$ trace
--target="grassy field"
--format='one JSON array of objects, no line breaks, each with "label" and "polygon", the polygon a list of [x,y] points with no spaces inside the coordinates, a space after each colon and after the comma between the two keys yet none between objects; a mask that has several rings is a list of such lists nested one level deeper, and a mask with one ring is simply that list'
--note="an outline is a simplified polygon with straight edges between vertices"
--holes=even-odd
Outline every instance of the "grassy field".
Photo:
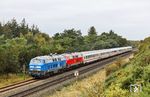
[{"label": "grassy field", "polygon": [[24,74],[9,74],[8,76],[4,75],[0,75],[0,87],[2,87],[12,84],[25,80],[32,78],[27,75],[26,74],[25,79],[23,75]]},{"label": "grassy field", "polygon": [[53,93],[55,94],[48,97],[78,97],[83,94],[85,94],[85,91],[89,91],[87,90],[93,88],[94,85],[101,85],[103,86],[106,76],[105,77],[105,73],[106,75],[105,70],[102,70],[98,72],[94,75],[88,78],[78,81],[77,81],[74,83],[66,87],[65,87],[60,91],[56,91],[56,93]]},{"label": "grassy field", "polygon": [[129,58],[123,59],[119,59],[111,64],[109,64],[106,68],[101,70],[95,74],[94,74],[87,78],[80,80],[76,81],[76,82],[69,85],[63,88],[59,91],[57,91],[53,94],[49,96],[45,96],[48,97],[102,97],[106,94],[104,94],[105,85],[105,81],[108,75],[109,75],[113,72],[120,68],[128,62],[129,62],[129,59],[134,56],[130,56]]}]

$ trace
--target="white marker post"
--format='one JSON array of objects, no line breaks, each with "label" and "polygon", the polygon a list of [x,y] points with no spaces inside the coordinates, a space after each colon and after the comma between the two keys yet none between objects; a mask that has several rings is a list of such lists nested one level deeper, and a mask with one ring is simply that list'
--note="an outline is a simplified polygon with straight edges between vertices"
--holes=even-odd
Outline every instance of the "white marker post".
[{"label": "white marker post", "polygon": [[79,71],[75,71],[74,74],[75,77],[77,78],[79,75]]},{"label": "white marker post", "polygon": [[75,70],[74,75],[76,78],[76,83],[77,85],[77,80],[79,75],[79,71],[76,71]]}]

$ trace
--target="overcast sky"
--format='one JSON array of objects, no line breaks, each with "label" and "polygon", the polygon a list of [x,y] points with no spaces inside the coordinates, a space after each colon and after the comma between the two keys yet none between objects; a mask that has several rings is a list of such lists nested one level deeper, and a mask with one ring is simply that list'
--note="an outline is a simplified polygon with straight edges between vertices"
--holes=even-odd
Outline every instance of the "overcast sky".
[{"label": "overcast sky", "polygon": [[2,22],[6,22],[14,17],[16,18],[19,23],[23,19],[21,18],[25,18],[27,23],[31,24],[29,25],[34,24],[38,25],[41,31],[47,33],[51,36],[55,33],[59,32],[63,32],[64,29],[68,29],[72,28],[79,29],[82,31],[83,35],[86,35],[88,30],[90,26],[95,26],[96,29],[99,34],[103,32],[107,32],[112,29],[113,30],[120,35],[121,35],[126,38],[132,40],[136,40],[143,39],[146,37],[150,36],[150,0],[0,0],[0,21]]}]

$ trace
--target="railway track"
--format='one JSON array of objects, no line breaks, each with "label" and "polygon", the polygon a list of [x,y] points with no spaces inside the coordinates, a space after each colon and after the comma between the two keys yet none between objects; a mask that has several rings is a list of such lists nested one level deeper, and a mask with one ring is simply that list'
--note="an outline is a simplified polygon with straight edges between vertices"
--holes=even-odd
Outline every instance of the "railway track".
[{"label": "railway track", "polygon": [[25,85],[33,83],[39,81],[34,79],[31,79],[23,81],[13,84],[0,88],[0,93],[10,90],[23,86],[25,86]]},{"label": "railway track", "polygon": [[[38,92],[48,88],[54,86],[58,84],[62,84],[61,83],[71,79],[75,78],[73,71],[72,73],[68,74],[65,75],[65,76],[58,78],[55,79],[45,83],[29,89],[27,90],[25,90],[21,92],[14,94],[8,97],[23,97],[30,96],[30,95]],[[89,72],[90,71],[95,70],[93,69],[97,69],[101,67],[101,68],[105,66],[107,64],[115,60],[119,57],[124,57],[130,54],[130,52],[128,53],[122,54],[117,56],[106,59],[92,64],[93,65],[88,65],[84,67],[83,68],[78,70],[80,75],[83,75]]]}]

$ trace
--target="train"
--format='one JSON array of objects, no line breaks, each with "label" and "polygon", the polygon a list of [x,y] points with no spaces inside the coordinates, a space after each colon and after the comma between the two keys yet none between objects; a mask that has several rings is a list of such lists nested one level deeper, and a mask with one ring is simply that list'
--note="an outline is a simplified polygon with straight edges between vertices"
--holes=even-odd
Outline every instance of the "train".
[{"label": "train", "polygon": [[77,52],[71,53],[57,54],[53,54],[42,56],[38,56],[34,58],[32,58],[29,64],[29,73],[32,77],[37,78],[39,78],[49,76],[55,73],[57,73],[73,67],[74,66],[79,66],[93,62],[97,61],[114,56],[124,53],[132,51],[132,47],[130,46],[126,46],[128,47],[122,47],[106,49],[97,50],[89,51]]}]

